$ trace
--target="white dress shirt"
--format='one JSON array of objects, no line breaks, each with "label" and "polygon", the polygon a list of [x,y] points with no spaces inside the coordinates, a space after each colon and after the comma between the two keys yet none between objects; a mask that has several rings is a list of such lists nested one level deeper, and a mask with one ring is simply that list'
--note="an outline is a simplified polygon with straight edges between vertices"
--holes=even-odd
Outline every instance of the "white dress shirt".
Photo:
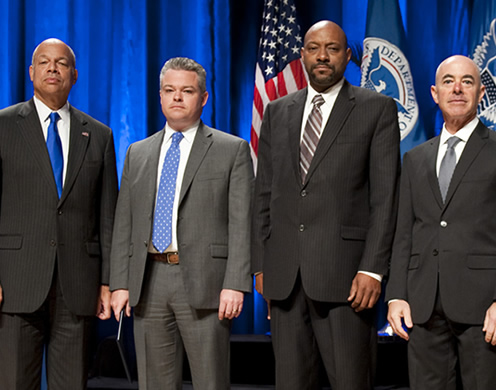
[{"label": "white dress shirt", "polygon": [[438,177],[441,163],[446,153],[447,147],[447,140],[454,136],[458,137],[460,140],[454,148],[456,156],[456,162],[458,163],[464,149],[468,140],[472,134],[479,122],[479,120],[476,116],[474,119],[454,134],[449,133],[446,129],[445,124],[443,124],[443,128],[440,136],[440,140],[436,163],[436,173]]},{"label": "white dress shirt", "polygon": [[[181,132],[184,137],[179,144],[180,152],[180,159],[177,173],[175,194],[172,215],[172,240],[170,245],[164,252],[174,252],[178,250],[177,233],[177,222],[178,206],[180,191],[186,166],[199,125],[200,121],[198,121],[193,126]],[[166,123],[164,135],[159,158],[157,179],[155,199],[155,205],[157,200],[159,185],[164,161],[167,152],[171,145],[172,140],[172,136],[176,131],[170,128],[168,124]]]}]

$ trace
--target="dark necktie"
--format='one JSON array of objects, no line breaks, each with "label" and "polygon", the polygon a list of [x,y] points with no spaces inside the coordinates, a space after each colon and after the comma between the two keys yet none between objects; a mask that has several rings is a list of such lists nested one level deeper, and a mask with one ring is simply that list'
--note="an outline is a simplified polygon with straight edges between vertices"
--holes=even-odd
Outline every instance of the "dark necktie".
[{"label": "dark necktie", "polygon": [[62,146],[57,126],[57,121],[61,118],[57,112],[52,112],[50,115],[50,123],[48,127],[47,138],[47,147],[50,158],[58,193],[59,198],[61,197],[63,186],[63,168],[64,164],[63,159]]},{"label": "dark necktie", "polygon": [[183,137],[182,132],[175,132],[172,136],[172,141],[164,160],[159,186],[155,211],[152,241],[154,246],[159,252],[163,252],[168,248],[172,241],[172,213],[176,189],[176,184],[177,174],[180,158],[180,151],[179,144]]},{"label": "dark necktie", "polygon": [[454,149],[460,140],[458,137],[454,136],[447,139],[447,148],[446,153],[441,163],[440,167],[438,180],[443,202],[445,201],[451,179],[456,166],[456,153]]},{"label": "dark necktie", "polygon": [[320,107],[324,102],[322,95],[318,94],[312,99],[313,107],[309,115],[305,126],[302,140],[300,144],[300,171],[302,182],[304,183],[318,143],[320,139],[322,124],[322,113]]}]

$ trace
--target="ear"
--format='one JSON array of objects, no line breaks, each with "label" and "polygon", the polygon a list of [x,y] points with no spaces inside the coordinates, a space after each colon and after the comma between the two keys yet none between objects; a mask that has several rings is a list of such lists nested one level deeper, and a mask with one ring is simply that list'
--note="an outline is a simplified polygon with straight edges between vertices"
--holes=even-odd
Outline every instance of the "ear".
[{"label": "ear", "polygon": [[203,108],[206,104],[208,100],[209,95],[207,91],[205,91],[202,97],[202,106]]},{"label": "ear", "polygon": [[431,88],[431,93],[432,97],[436,104],[439,104],[437,92],[436,86],[432,85]]},{"label": "ear", "polygon": [[33,81],[33,77],[34,73],[33,65],[30,65],[29,70],[29,72],[30,80]]}]

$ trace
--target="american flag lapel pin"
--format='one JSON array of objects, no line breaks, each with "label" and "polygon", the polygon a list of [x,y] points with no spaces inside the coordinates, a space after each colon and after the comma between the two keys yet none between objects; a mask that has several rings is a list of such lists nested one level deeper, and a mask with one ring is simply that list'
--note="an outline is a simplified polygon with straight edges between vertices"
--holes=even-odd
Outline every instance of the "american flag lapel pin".
[{"label": "american flag lapel pin", "polygon": [[87,132],[82,132],[82,135],[86,137],[89,137],[89,133]]}]

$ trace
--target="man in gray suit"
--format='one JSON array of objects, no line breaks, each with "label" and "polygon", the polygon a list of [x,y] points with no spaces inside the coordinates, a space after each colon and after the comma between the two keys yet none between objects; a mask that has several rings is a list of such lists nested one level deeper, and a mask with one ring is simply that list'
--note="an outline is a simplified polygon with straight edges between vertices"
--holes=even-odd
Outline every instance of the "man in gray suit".
[{"label": "man in gray suit", "polygon": [[66,100],[77,79],[74,52],[65,43],[56,39],[48,39],[35,48],[29,72],[34,88],[34,99],[0,110],[0,364],[0,388],[7,390],[32,390],[40,388],[42,357],[45,348],[48,388],[52,390],[85,389],[87,380],[89,332],[92,319],[96,313],[100,319],[108,319],[111,313],[109,283],[110,244],[117,193],[117,176],[112,132],[109,128],[73,107]]},{"label": "man in gray suit", "polygon": [[251,292],[250,261],[250,209],[253,174],[248,145],[246,141],[206,126],[200,119],[203,107],[207,103],[206,73],[202,66],[188,58],[173,58],[165,63],[160,75],[160,93],[162,109],[167,121],[164,129],[152,136],[129,147],[126,158],[118,201],[111,256],[111,273],[112,307],[117,319],[122,309],[130,316],[130,306],[134,307],[135,344],[137,352],[139,385],[142,390],[181,389],[182,360],[179,355],[183,344],[190,364],[194,389],[220,390],[229,388],[229,349],[230,319],[239,316],[242,309],[244,292]]},{"label": "man in gray suit", "polygon": [[397,184],[399,173],[399,133],[396,105],[392,99],[368,90],[352,86],[342,77],[351,55],[344,32],[335,22],[323,21],[311,27],[305,36],[301,54],[310,82],[310,87],[270,103],[265,110],[260,138],[254,208],[253,272],[257,275],[257,288],[271,304],[271,328],[276,361],[276,388],[297,390],[318,388],[318,357],[320,352],[333,390],[348,389],[364,390],[372,387],[372,365],[375,337],[374,306],[380,294],[382,277],[387,271],[396,215]]},{"label": "man in gray suit", "polygon": [[410,382],[411,389],[455,389],[458,364],[464,389],[493,390],[496,385],[496,151],[496,133],[484,126],[477,117],[477,108],[485,92],[476,63],[464,56],[453,56],[442,62],[436,72],[435,86],[430,87],[433,99],[439,106],[445,122],[441,134],[405,154],[400,189],[400,204],[386,299],[390,300],[388,318],[395,332],[409,342],[408,351]]}]

